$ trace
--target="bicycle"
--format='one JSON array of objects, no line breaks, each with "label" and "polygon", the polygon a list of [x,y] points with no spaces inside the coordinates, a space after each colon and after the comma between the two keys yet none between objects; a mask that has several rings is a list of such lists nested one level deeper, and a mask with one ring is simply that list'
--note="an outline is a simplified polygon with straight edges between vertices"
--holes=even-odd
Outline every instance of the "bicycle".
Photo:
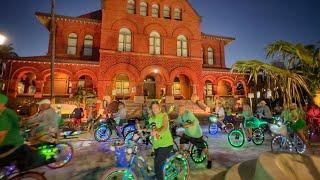
[{"label": "bicycle", "polygon": [[[115,130],[116,133],[119,138],[125,138],[128,133],[136,130],[135,124],[134,123],[130,123],[123,125],[115,125],[115,123],[114,119],[110,118],[103,120],[101,120],[98,127],[94,132],[94,137],[96,141],[101,142],[105,142],[110,138],[112,134],[112,130]],[[128,121],[132,121],[134,122],[136,121],[132,119]]]},{"label": "bicycle", "polygon": [[[210,123],[209,128],[208,126],[208,130],[209,134],[214,135],[218,133],[220,127],[221,130],[222,128],[221,123],[218,121],[219,119],[218,115],[214,113],[215,114],[211,114],[208,119]],[[225,126],[224,130],[225,130],[226,134],[227,133],[231,132],[234,128],[234,124],[226,121],[227,120],[224,120]]]},{"label": "bicycle", "polygon": [[[279,134],[272,139],[271,148],[272,151],[275,152],[293,152],[295,148],[295,150],[298,154],[302,154],[305,153],[306,149],[306,145],[294,132],[292,128],[292,122],[285,121],[284,124],[287,128],[287,131],[283,131],[283,133]],[[279,123],[279,125],[282,125],[282,123]]]},{"label": "bicycle", "polygon": [[[142,178],[146,180],[150,180],[154,179],[154,175],[153,168],[148,165],[146,160],[142,157],[138,155],[138,148],[137,144],[133,142],[125,148],[125,152],[128,156],[129,161],[125,158],[126,156],[124,155],[122,145],[115,143],[116,146],[111,146],[111,150],[115,152],[117,162],[118,166],[105,171],[102,176],[100,180],[114,180],[121,179],[136,180]],[[189,165],[187,159],[183,155],[179,154],[175,154],[166,160],[163,170],[164,179],[168,180],[175,179],[187,179],[189,175]]]},{"label": "bicycle", "polygon": [[73,154],[73,150],[72,146],[66,143],[60,143],[56,144],[44,142],[44,143],[34,145],[30,146],[33,150],[33,154],[34,153],[38,154],[36,159],[41,161],[41,163],[38,162],[30,165],[31,166],[20,171],[17,169],[16,162],[13,162],[1,164],[0,171],[0,180],[13,179],[33,179],[42,180],[47,179],[44,177],[44,173],[41,173],[30,171],[29,170],[45,165],[51,169],[55,169],[63,167],[71,161]]},{"label": "bicycle", "polygon": [[[197,164],[203,163],[208,158],[206,154],[203,150],[204,149],[199,148],[195,145],[190,142],[189,143],[187,146],[188,148],[185,150],[184,151],[186,152],[185,156],[190,156],[191,160]],[[184,132],[184,128],[175,124],[173,125],[172,126],[171,131],[174,139],[179,138],[181,138]],[[178,145],[174,141],[174,151],[178,152],[180,149]],[[203,138],[205,142],[204,146],[207,148],[208,148],[208,144],[206,140],[208,137],[206,136],[201,137]],[[189,122],[187,121],[187,123],[191,123]]]},{"label": "bicycle", "polygon": [[[256,117],[253,117],[253,120],[247,122],[247,126],[253,127],[251,128],[253,129],[252,136],[252,140],[255,145],[260,145],[264,143],[265,137],[264,133],[268,124],[269,123],[265,121]],[[245,129],[242,123],[240,123],[239,128],[237,128],[228,133],[228,141],[230,145],[237,148],[243,146],[245,141],[246,137]]]}]

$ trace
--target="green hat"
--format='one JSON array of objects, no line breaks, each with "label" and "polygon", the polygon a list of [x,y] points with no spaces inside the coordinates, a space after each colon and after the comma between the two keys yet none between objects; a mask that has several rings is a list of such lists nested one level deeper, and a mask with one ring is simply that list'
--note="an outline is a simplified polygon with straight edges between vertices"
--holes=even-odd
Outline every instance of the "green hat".
[{"label": "green hat", "polygon": [[3,104],[7,104],[8,100],[8,97],[6,95],[2,94],[0,94],[0,103]]}]

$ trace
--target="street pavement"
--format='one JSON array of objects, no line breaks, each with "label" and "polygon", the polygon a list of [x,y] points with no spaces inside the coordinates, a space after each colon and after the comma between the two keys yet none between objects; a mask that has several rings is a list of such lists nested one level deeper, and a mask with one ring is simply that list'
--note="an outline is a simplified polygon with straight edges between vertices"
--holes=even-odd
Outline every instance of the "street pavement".
[{"label": "street pavement", "polygon": [[[38,171],[45,172],[45,176],[50,180],[71,180],[86,179],[90,180],[99,179],[104,171],[114,166],[115,165],[114,154],[109,148],[110,144],[115,137],[104,143],[99,143],[95,141],[92,134],[88,133],[84,133],[77,138],[65,140],[71,143],[74,149],[74,156],[71,162],[61,169],[49,169],[46,167],[39,168]],[[270,145],[271,137],[267,136],[264,144],[259,146],[246,142],[242,148],[234,148],[228,143],[227,134],[220,132],[216,135],[208,135],[208,125],[203,125],[204,135],[208,136],[209,152],[213,163],[211,169],[206,169],[206,162],[199,165],[194,164],[190,159],[191,172],[190,179],[199,179],[203,178],[208,179],[223,179],[228,168],[237,163],[257,158],[260,153],[270,151]],[[143,152],[144,157],[148,159],[150,165],[154,164],[150,155],[150,151],[146,150],[142,146],[141,152]]]}]

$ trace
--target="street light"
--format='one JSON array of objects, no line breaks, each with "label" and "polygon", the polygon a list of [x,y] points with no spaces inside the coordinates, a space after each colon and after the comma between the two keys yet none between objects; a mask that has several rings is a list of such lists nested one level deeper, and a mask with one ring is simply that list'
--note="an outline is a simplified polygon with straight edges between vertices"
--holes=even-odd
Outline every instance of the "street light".
[{"label": "street light", "polygon": [[0,45],[4,45],[4,43],[5,43],[7,39],[6,36],[5,36],[2,34],[0,34]]}]

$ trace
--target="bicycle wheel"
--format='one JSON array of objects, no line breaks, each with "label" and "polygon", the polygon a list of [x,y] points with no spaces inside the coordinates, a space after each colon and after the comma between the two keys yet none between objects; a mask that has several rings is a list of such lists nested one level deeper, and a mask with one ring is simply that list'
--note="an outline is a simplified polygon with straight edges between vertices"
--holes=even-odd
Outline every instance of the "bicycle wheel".
[{"label": "bicycle wheel", "polygon": [[72,159],[73,155],[73,148],[70,144],[66,143],[60,143],[56,145],[57,150],[57,154],[54,157],[55,162],[47,165],[47,167],[52,168],[50,169],[55,169],[60,168],[64,166],[69,163]]},{"label": "bicycle wheel", "polygon": [[244,145],[245,139],[244,133],[239,129],[235,129],[231,131],[228,135],[228,141],[231,146],[236,147],[240,147]]},{"label": "bicycle wheel", "polygon": [[28,171],[30,172],[21,173],[16,175],[9,179],[12,180],[46,180],[45,175],[44,177],[43,173],[34,172]]},{"label": "bicycle wheel", "polygon": [[218,128],[219,130],[217,123],[211,123],[208,128],[210,134],[213,135],[217,134],[218,132]]},{"label": "bicycle wheel", "polygon": [[138,179],[134,173],[130,170],[127,168],[112,168],[104,172],[101,178],[101,180],[136,180]]},{"label": "bicycle wheel", "polygon": [[96,141],[100,142],[104,142],[108,140],[111,136],[112,135],[112,131],[106,126],[101,126],[97,128],[94,133],[94,137]]},{"label": "bicycle wheel", "polygon": [[259,145],[263,144],[264,140],[265,140],[264,133],[262,129],[258,128],[259,129],[255,129],[253,132],[252,136],[252,140],[255,145]]},{"label": "bicycle wheel", "polygon": [[[207,155],[206,154],[203,150],[204,149],[199,148],[194,145],[192,145],[191,150],[191,154],[190,156],[192,160],[193,161],[198,164],[202,163],[207,159]],[[208,145],[205,141],[205,145],[207,149],[208,147]]]},{"label": "bicycle wheel", "polygon": [[294,143],[296,151],[298,154],[302,154],[305,153],[306,149],[306,145],[296,134],[294,138]]},{"label": "bicycle wheel", "polygon": [[136,131],[136,128],[134,124],[128,124],[124,126],[121,133],[122,133],[123,137],[127,137],[126,136],[129,132]]},{"label": "bicycle wheel", "polygon": [[179,151],[179,147],[177,143],[174,141],[173,148],[173,152],[175,153]]},{"label": "bicycle wheel", "polygon": [[184,180],[188,179],[190,169],[188,161],[183,155],[179,154],[171,156],[169,159],[167,159],[164,165],[163,173],[164,177],[164,180],[176,180],[174,179],[180,180]]},{"label": "bicycle wheel", "polygon": [[229,133],[234,129],[234,127],[233,123],[226,123],[225,130],[228,134]]},{"label": "bicycle wheel", "polygon": [[277,136],[272,139],[271,146],[271,150],[274,152],[292,152],[292,145],[288,139],[285,136],[279,135]]},{"label": "bicycle wheel", "polygon": [[140,137],[135,137],[136,135],[139,136],[136,131],[130,131],[132,132],[128,132],[124,139],[124,140],[126,144],[130,144],[132,142],[139,142]]}]

